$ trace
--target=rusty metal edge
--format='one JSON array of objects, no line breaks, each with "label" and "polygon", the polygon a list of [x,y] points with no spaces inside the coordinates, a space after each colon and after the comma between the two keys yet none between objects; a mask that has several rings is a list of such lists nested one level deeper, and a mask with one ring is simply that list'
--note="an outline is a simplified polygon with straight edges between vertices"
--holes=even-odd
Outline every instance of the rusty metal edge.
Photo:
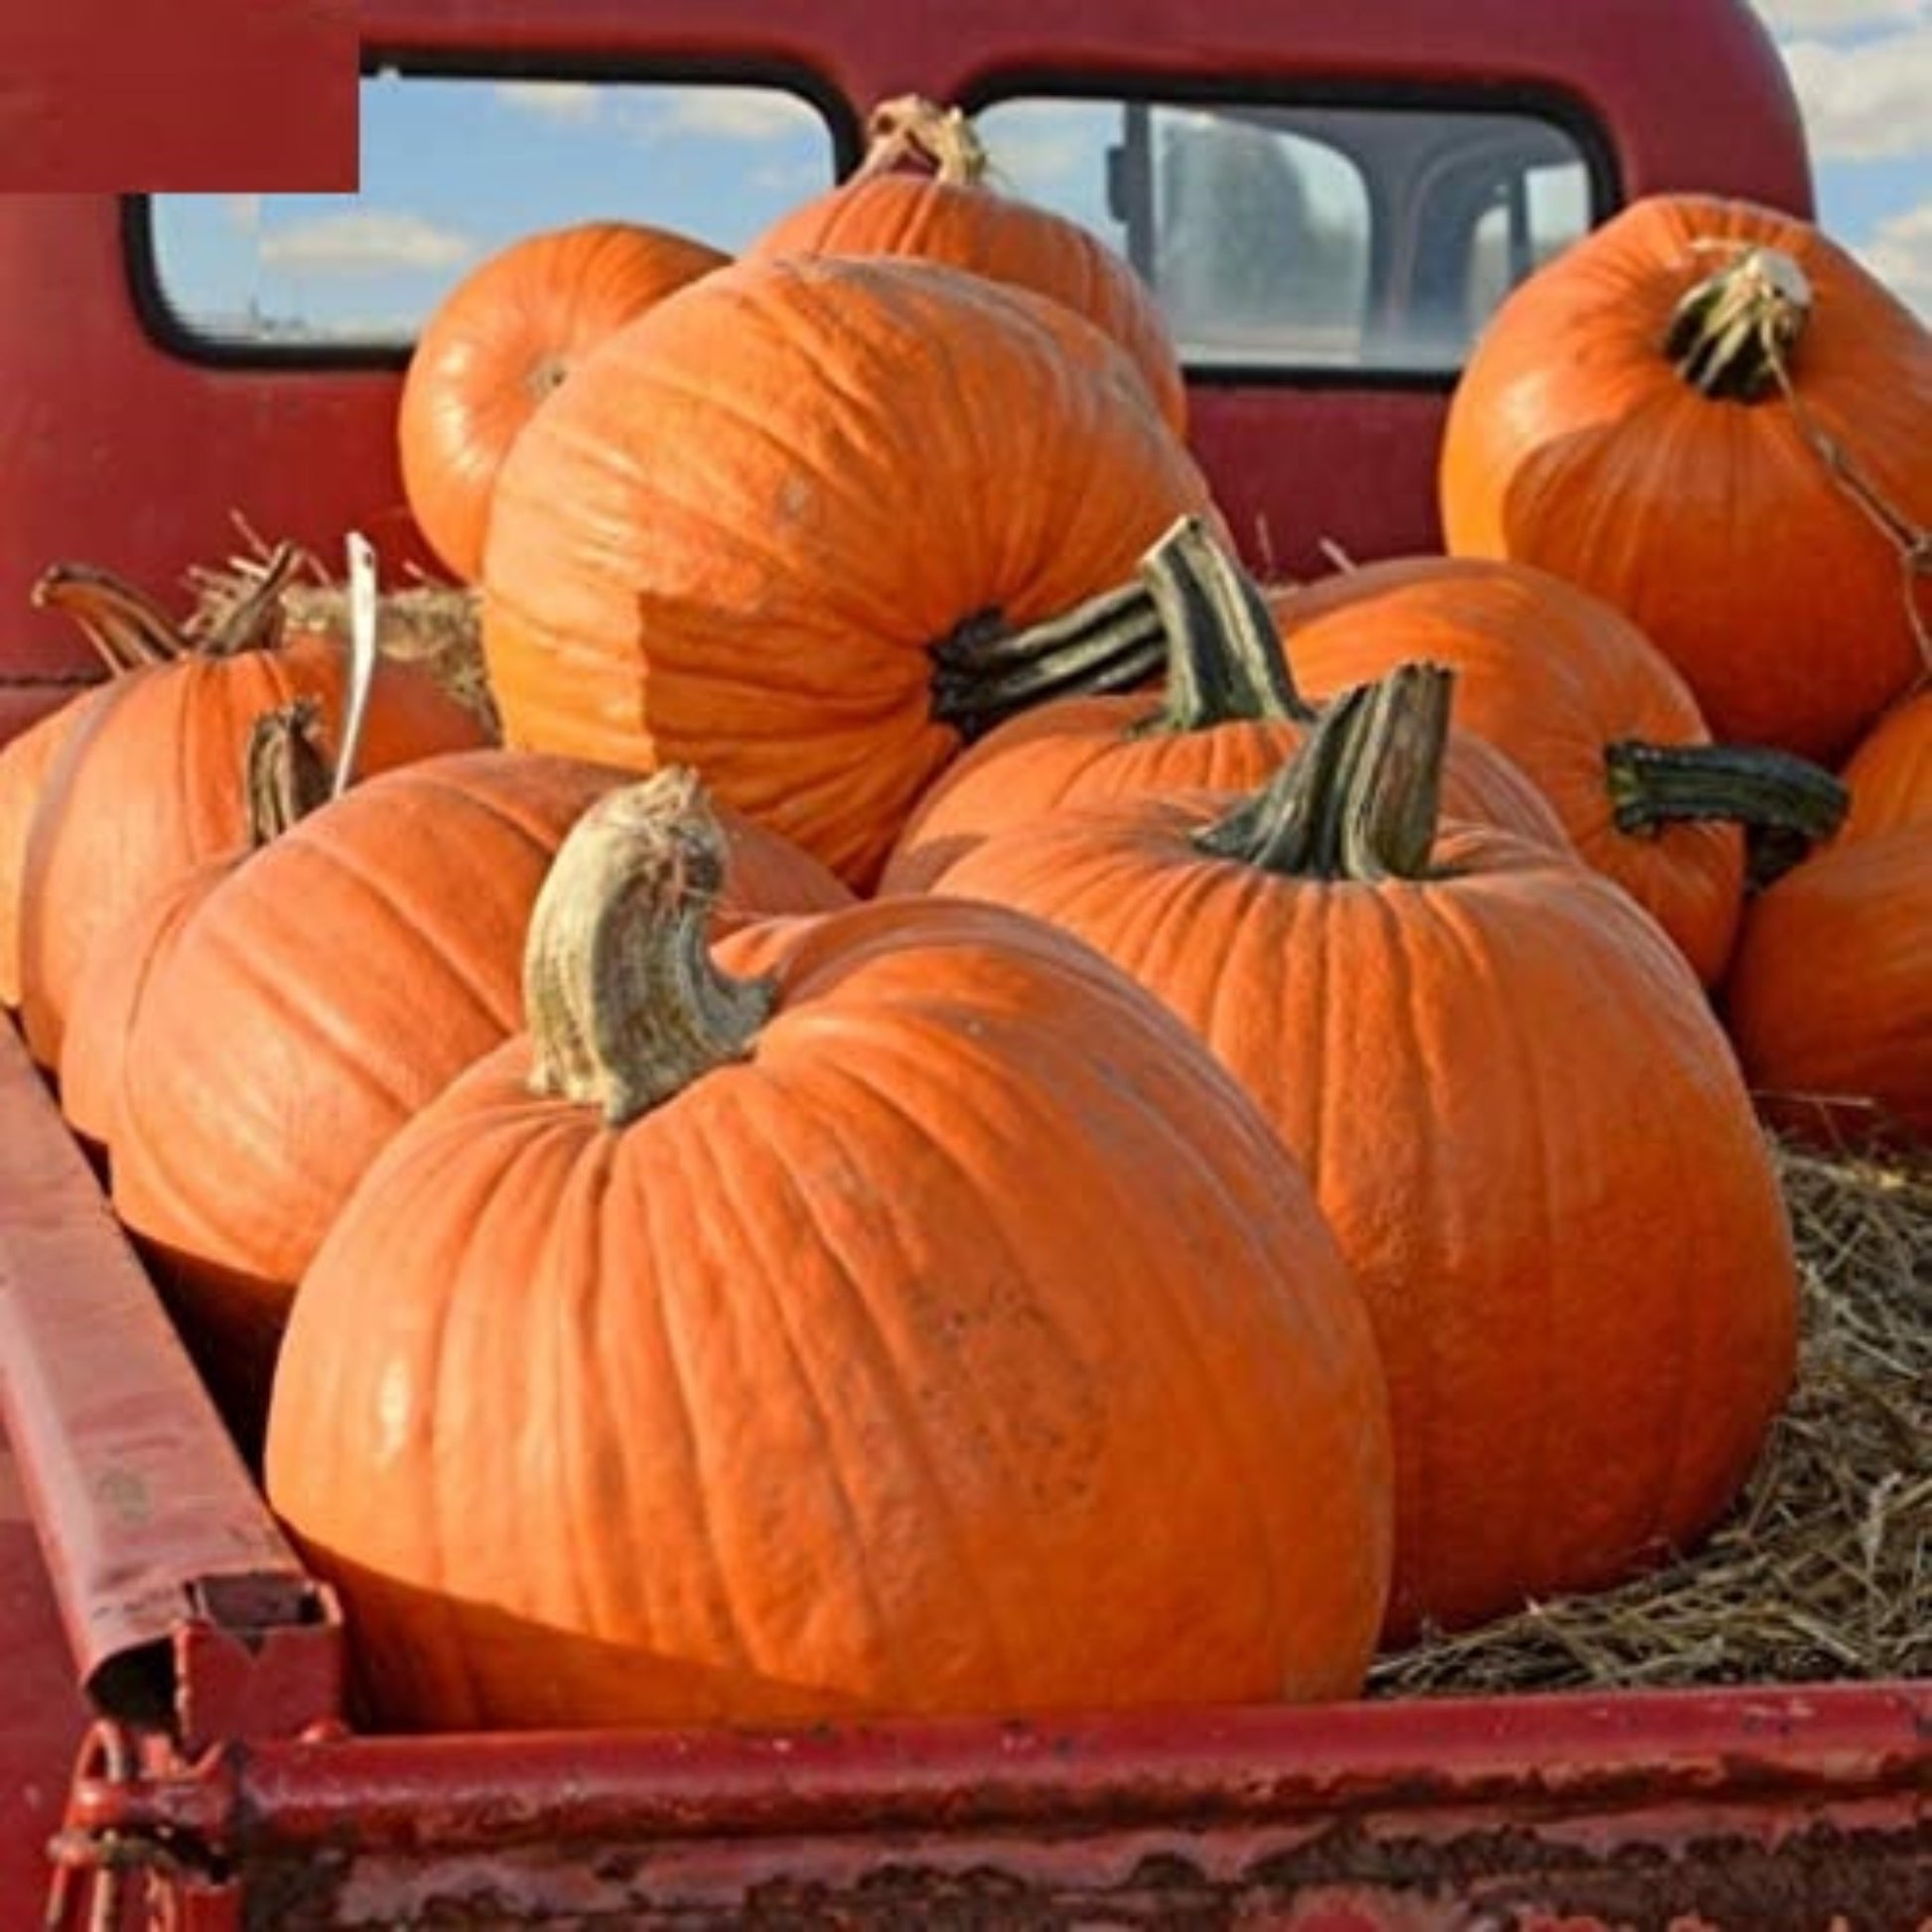
[{"label": "rusty metal edge", "polygon": [[281,1603],[290,1622],[313,1615],[314,1587],[275,1525],[14,1027],[0,1022],[0,1405],[78,1678],[99,1711],[133,1721],[164,1725],[172,1717],[176,1640],[186,1623],[207,1620],[221,1579],[253,1579],[252,1603]]}]

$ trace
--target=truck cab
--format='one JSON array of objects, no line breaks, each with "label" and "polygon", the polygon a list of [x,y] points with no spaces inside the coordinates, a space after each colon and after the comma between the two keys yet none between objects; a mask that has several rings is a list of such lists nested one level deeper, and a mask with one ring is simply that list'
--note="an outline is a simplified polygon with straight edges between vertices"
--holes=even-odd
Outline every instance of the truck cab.
[{"label": "truck cab", "polygon": [[972,113],[1001,186],[1083,220],[1131,259],[1159,295],[1188,373],[1192,446],[1250,562],[1277,576],[1311,570],[1332,549],[1360,558],[1435,547],[1434,457],[1449,389],[1474,333],[1528,269],[1637,196],[1689,187],[1811,213],[1813,189],[1796,106],[1775,50],[1746,0],[1612,0],[1579,11],[1510,0],[1229,0],[1206,11],[1169,0],[1043,7],[1015,0],[944,10],[806,0],[777,12],[749,0],[361,1],[360,186],[353,195],[147,193],[13,196],[0,201],[0,255],[13,293],[0,326],[9,464],[0,496],[0,738],[93,673],[82,644],[26,602],[35,578],[56,559],[95,561],[163,594],[238,545],[238,524],[335,559],[346,528],[367,531],[391,568],[432,567],[402,495],[393,429],[401,376],[420,323],[461,273],[516,234],[602,214],[657,221],[728,249],[857,164],[870,105],[910,90]]}]

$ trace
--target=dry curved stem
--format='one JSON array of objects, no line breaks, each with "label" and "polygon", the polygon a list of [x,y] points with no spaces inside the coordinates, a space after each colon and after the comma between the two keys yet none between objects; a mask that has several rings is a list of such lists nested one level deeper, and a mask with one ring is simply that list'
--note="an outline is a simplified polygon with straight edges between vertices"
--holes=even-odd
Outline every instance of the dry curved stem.
[{"label": "dry curved stem", "polygon": [[869,148],[858,172],[860,179],[889,173],[920,172],[952,186],[977,186],[987,178],[987,154],[967,115],[958,107],[943,107],[922,95],[907,93],[876,104],[868,118]]},{"label": "dry curved stem", "polygon": [[322,742],[320,709],[313,699],[302,699],[263,714],[253,725],[244,754],[244,784],[249,842],[253,850],[265,846],[329,800],[332,790],[332,766]]},{"label": "dry curved stem", "polygon": [[206,632],[197,637],[195,647],[203,655],[218,658],[253,649],[273,649],[280,644],[285,619],[283,593],[303,556],[297,545],[286,541],[275,545],[254,582],[222,612]]},{"label": "dry curved stem", "polygon": [[1375,683],[1352,687],[1326,705],[1308,737],[1270,783],[1225,816],[1192,836],[1199,850],[1290,878],[1364,883],[1428,879],[1439,825],[1443,768],[1448,748],[1452,672],[1439,664],[1411,663],[1400,666]]},{"label": "dry curved stem", "polygon": [[119,676],[152,664],[171,662],[193,648],[179,624],[146,594],[114,573],[98,566],[72,562],[51,565],[34,584],[29,598],[34,608],[60,612],[78,627],[112,676]]},{"label": "dry curved stem", "polygon": [[619,1126],[662,1104],[715,1068],[748,1055],[775,1000],[775,981],[726,976],[712,961],[708,940],[710,913],[726,877],[727,837],[694,772],[674,766],[602,797],[583,814],[565,839],[533,906],[524,959],[524,1002],[533,1044],[532,1091],[598,1107],[609,1125]]},{"label": "dry curved stem", "polygon": [[1932,622],[1926,615],[1924,585],[1932,585],[1932,532],[1917,524],[1871,481],[1849,450],[1820,426],[1801,396],[1790,365],[1811,319],[1814,293],[1799,263],[1781,251],[1739,243],[1706,242],[1699,247],[1731,256],[1724,268],[1692,287],[1675,310],[1664,344],[1683,377],[1711,397],[1753,403],[1780,396],[1798,429],[1841,490],[1899,556],[1906,619],[1921,659],[1920,685],[1932,677]]}]

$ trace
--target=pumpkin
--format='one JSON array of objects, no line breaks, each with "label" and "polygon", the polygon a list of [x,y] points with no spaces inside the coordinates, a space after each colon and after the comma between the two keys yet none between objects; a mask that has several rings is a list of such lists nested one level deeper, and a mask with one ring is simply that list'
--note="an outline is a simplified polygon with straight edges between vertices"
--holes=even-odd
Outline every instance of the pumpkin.
[{"label": "pumpkin", "polygon": [[1492,560],[1426,558],[1390,559],[1273,595],[1273,610],[1305,686],[1322,697],[1385,674],[1407,660],[1427,658],[1455,671],[1455,723],[1508,755],[1548,797],[1578,855],[1625,889],[1660,921],[1707,986],[1716,983],[1729,954],[1745,899],[1747,827],[1760,838],[1800,842],[1829,835],[1845,812],[1845,789],[1824,769],[1776,750],[1715,745],[1686,682],[1633,624],[1605,603],[1534,567]]},{"label": "pumpkin", "polygon": [[1159,671],[1159,643],[1116,638],[1087,601],[1115,591],[1177,514],[1211,514],[1206,483],[1181,443],[1160,422],[1124,353],[1087,323],[1047,299],[923,261],[824,257],[738,264],[696,282],[618,332],[527,426],[500,475],[484,568],[483,651],[509,743],[649,769],[670,761],[697,767],[720,798],[792,838],[860,890],[870,888],[912,801],[963,743],[1017,709],[1074,689],[1117,688]]},{"label": "pumpkin", "polygon": [[1923,689],[1891,708],[1863,740],[1841,772],[1852,801],[1838,839],[1843,843],[1911,825],[1932,825],[1932,689]]},{"label": "pumpkin", "polygon": [[[319,639],[282,643],[279,596],[295,554],[286,547],[252,590],[209,634],[192,639],[138,593],[96,574],[93,592],[152,659],[114,679],[68,738],[47,771],[24,857],[20,893],[21,1012],[27,1043],[43,1067],[59,1066],[69,1004],[89,954],[150,895],[205,859],[224,856],[246,840],[246,800],[238,779],[253,724],[262,714],[306,698],[317,705],[325,738],[339,736],[348,675],[348,653]],[[384,660],[373,677],[357,767],[372,773],[412,759],[480,743],[483,727],[425,671]]]},{"label": "pumpkin", "polygon": [[251,732],[242,776],[246,821],[246,840],[234,850],[186,869],[148,897],[122,922],[112,945],[95,947],[78,976],[64,1035],[59,1069],[59,1104],[69,1126],[92,1150],[104,1152],[111,1136],[115,1100],[120,1090],[122,1055],[151,966],[172,946],[174,931],[238,865],[330,798],[334,775],[319,740],[315,706],[307,700],[264,715]]},{"label": "pumpkin", "polygon": [[[1067,699],[1024,713],[984,737],[950,764],[925,792],[902,829],[879,884],[884,893],[932,890],[955,858],[988,836],[1066,806],[1177,789],[1249,787],[1262,781],[1303,739],[1316,712],[1302,696],[1263,593],[1197,518],[1182,519],[1142,559],[1141,590],[1167,647],[1166,699],[1142,693]],[[1457,732],[1444,775],[1449,802],[1456,814],[1503,825],[1561,849],[1566,837],[1549,805],[1511,761],[1477,738]]]},{"label": "pumpkin", "polygon": [[1416,664],[1334,699],[1281,775],[1254,795],[1181,794],[1063,813],[986,841],[950,869],[944,890],[1046,916],[1096,946],[1183,1018],[1253,1096],[1304,1167],[1367,1300],[1390,1383],[1396,1461],[1396,1557],[1386,1636],[1466,1625],[1551,1593],[1605,1586],[1700,1535],[1738,1491],[1794,1373],[1796,1278],[1781,1194],[1728,1044],[1683,958],[1625,893],[1575,862],[1499,830],[1437,823],[1449,673]]},{"label": "pumpkin", "polygon": [[1252,1106],[1159,1006],[1077,943],[1013,913],[923,898],[862,905],[796,926],[767,978],[738,977],[730,940],[706,957],[707,906],[724,855],[687,774],[674,769],[613,795],[572,833],[533,914],[527,966],[532,1033],[475,1067],[401,1131],[345,1209],[300,1287],[276,1380],[266,1458],[268,1496],[314,1568],[343,1593],[380,1723],[408,1727],[633,1725],[1346,1697],[1361,1685],[1388,1578],[1388,1438],[1384,1395],[1361,1306],[1302,1179]]},{"label": "pumpkin", "polygon": [[[122,1043],[119,1092],[112,1098],[109,1140],[113,1205],[157,1269],[224,1411],[245,1442],[254,1439],[266,1401],[268,1368],[293,1288],[342,1202],[386,1139],[465,1066],[517,1029],[523,928],[549,861],[572,822],[622,774],[582,761],[485,750],[421,761],[368,779],[283,833],[205,897],[152,955]],[[759,828],[733,822],[745,859],[721,929],[766,911],[822,907],[849,897],[827,874]]]},{"label": "pumpkin", "polygon": [[597,220],[525,235],[492,254],[449,292],[431,315],[411,356],[397,413],[398,447],[405,494],[418,526],[443,563],[465,583],[480,575],[491,494],[503,458],[528,419],[585,356],[617,329],[673,291],[730,259],[715,248],[670,230],[632,222]]},{"label": "pumpkin", "polygon": [[1932,824],[1922,821],[1864,834],[1812,855],[1751,902],[1724,994],[1724,1014],[1748,1078],[1765,1114],[1780,1127],[1820,1146],[1932,1144]]},{"label": "pumpkin", "polygon": [[751,243],[744,255],[752,260],[796,254],[914,256],[1036,291],[1069,307],[1121,345],[1139,368],[1160,413],[1178,434],[1186,427],[1186,387],[1171,336],[1153,292],[1125,258],[1079,223],[1021,199],[999,193],[988,181],[989,156],[964,113],[909,94],[881,103],[870,116],[868,154],[851,180],[787,211]]},{"label": "pumpkin", "polygon": [[1768,744],[1833,763],[1924,667],[1932,606],[1924,529],[1932,517],[1932,333],[1857,260],[1806,221],[1745,203],[1678,193],[1639,200],[1513,290],[1477,342],[1450,403],[1441,458],[1441,513],[1451,552],[1529,562],[1575,581],[1624,612],[1685,675],[1712,731],[1722,741]]}]

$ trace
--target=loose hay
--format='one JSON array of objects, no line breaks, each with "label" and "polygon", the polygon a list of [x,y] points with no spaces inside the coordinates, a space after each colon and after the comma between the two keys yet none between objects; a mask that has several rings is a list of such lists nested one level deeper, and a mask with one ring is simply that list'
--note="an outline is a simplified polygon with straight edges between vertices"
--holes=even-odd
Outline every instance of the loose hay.
[{"label": "loose hay", "polygon": [[1922,1153],[1901,1165],[1820,1157],[1780,1145],[1776,1150],[1801,1262],[1803,1338],[1797,1388],[1736,1510],[1698,1553],[1609,1592],[1549,1601],[1464,1633],[1427,1640],[1380,1661],[1370,1676],[1371,1694],[1401,1696],[1932,1676],[1932,1157]]},{"label": "loose hay", "polygon": [[[481,597],[474,588],[436,581],[413,569],[404,586],[383,590],[378,599],[377,642],[382,656],[422,666],[483,721],[493,741],[500,742],[500,723],[488,682],[481,644]],[[220,615],[259,584],[270,548],[239,516],[235,519],[247,548],[220,566],[192,568],[186,581],[199,602],[190,629],[201,630],[219,621]],[[346,583],[332,576],[317,557],[302,551],[281,601],[290,624],[348,640],[348,607]]]}]

